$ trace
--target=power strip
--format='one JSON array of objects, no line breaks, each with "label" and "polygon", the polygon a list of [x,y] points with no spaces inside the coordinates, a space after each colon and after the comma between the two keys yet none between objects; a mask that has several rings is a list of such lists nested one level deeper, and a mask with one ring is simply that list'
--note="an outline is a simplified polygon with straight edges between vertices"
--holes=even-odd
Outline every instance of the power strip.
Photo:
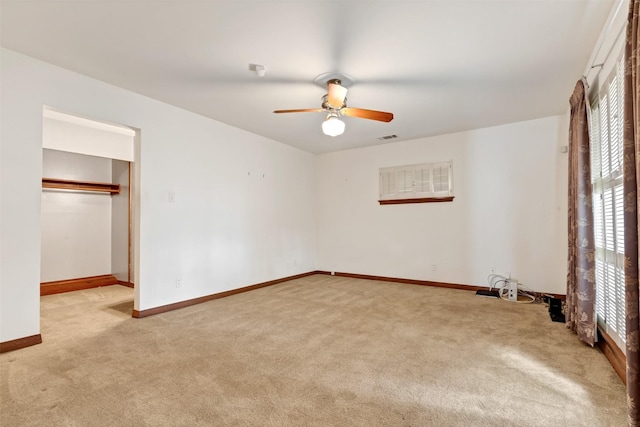
[{"label": "power strip", "polygon": [[510,279],[507,285],[508,287],[508,300],[511,301],[517,302],[518,300],[518,282]]}]

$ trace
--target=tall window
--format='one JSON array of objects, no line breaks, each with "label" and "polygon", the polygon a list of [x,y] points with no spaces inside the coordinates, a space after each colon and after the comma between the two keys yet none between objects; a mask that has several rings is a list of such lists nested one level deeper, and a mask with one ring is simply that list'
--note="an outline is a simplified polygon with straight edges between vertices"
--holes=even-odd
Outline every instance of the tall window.
[{"label": "tall window", "polygon": [[623,137],[623,93],[624,87],[623,60],[620,58],[615,68],[600,89],[596,99],[592,101],[590,131],[595,235],[596,263],[596,310],[599,324],[616,342],[621,349],[625,348],[624,259],[624,216],[622,151]]}]

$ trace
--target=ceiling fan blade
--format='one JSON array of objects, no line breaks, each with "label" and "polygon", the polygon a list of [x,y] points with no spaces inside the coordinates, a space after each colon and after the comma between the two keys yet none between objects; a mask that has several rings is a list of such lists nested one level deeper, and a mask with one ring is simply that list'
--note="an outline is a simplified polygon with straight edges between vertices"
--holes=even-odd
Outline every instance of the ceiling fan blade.
[{"label": "ceiling fan blade", "polygon": [[325,110],[321,108],[318,108],[314,109],[298,109],[282,110],[278,110],[272,111],[277,114],[282,113],[288,113],[307,112],[325,112]]},{"label": "ceiling fan blade", "polygon": [[338,109],[343,107],[347,92],[347,88],[340,85],[340,81],[336,79],[328,81],[328,92],[327,103],[332,107]]},{"label": "ceiling fan blade", "polygon": [[388,122],[392,121],[394,117],[392,113],[372,110],[363,109],[359,108],[345,107],[340,110],[340,114],[344,116],[354,117],[367,119],[380,121],[384,122]]}]

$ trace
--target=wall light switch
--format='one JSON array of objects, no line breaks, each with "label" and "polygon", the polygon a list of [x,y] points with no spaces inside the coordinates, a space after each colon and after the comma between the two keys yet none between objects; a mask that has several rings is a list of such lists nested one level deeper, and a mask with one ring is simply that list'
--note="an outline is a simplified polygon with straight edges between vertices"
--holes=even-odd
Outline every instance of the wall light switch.
[{"label": "wall light switch", "polygon": [[169,191],[168,194],[168,200],[170,203],[174,203],[175,201],[175,192],[171,191]]}]

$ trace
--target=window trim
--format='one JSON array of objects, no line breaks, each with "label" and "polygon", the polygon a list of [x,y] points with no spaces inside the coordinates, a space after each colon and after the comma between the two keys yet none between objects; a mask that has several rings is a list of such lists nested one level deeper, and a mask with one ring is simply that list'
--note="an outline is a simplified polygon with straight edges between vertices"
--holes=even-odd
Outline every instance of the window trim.
[{"label": "window trim", "polygon": [[404,204],[421,203],[426,203],[447,202],[451,202],[454,200],[454,196],[446,196],[448,197],[432,198],[418,198],[396,199],[387,199],[378,201],[380,205]]}]

